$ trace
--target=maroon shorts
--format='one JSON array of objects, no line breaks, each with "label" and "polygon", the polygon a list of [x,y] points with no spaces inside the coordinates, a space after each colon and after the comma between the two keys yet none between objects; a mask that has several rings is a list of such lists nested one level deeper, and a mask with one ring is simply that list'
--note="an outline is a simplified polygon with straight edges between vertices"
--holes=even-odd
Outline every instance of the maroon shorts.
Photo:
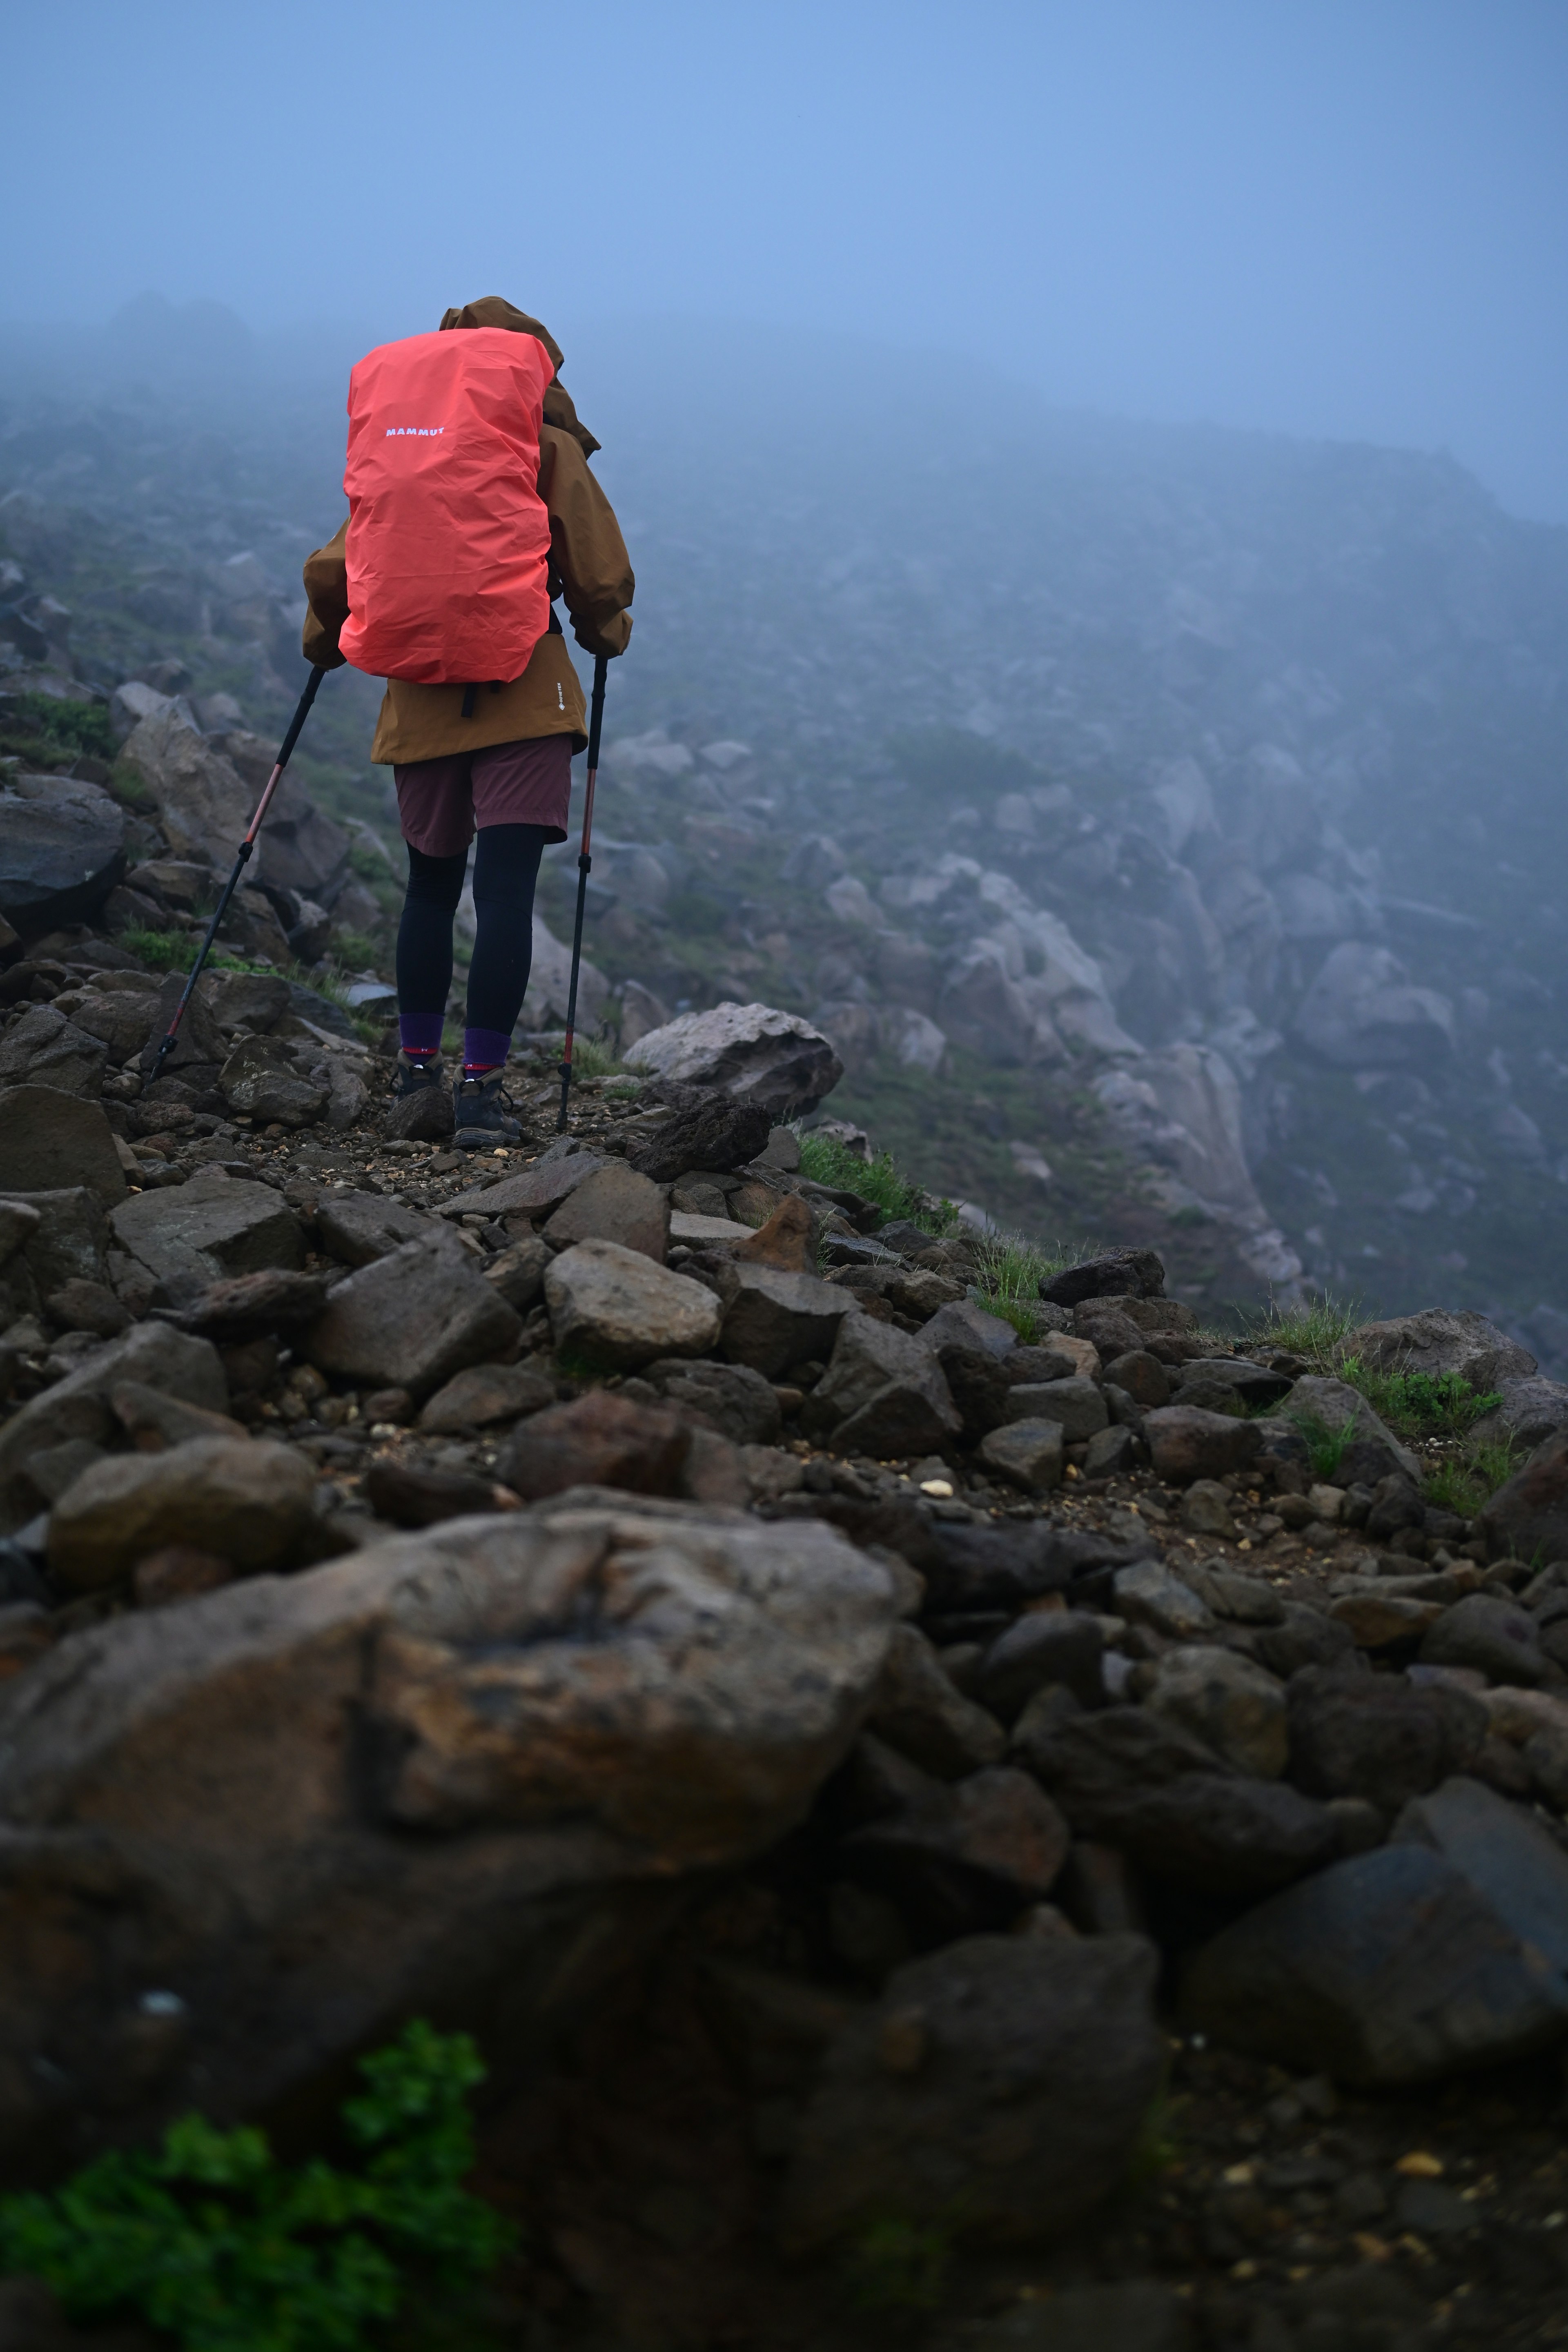
[{"label": "maroon shorts", "polygon": [[542,826],[548,842],[565,841],[571,785],[572,736],[558,732],[394,767],[403,837],[414,847],[432,857],[450,857],[467,850],[477,828],[506,824]]}]

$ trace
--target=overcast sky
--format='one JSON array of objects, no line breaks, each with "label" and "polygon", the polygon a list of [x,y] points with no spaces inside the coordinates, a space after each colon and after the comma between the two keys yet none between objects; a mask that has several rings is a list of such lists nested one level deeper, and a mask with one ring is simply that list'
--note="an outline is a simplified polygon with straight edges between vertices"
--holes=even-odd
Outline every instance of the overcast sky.
[{"label": "overcast sky", "polygon": [[434,326],[445,304],[497,290],[547,319],[569,348],[573,324],[655,314],[858,332],[937,368],[977,361],[1072,405],[1451,450],[1520,514],[1568,521],[1568,0],[961,0],[961,5],[805,0],[596,0],[582,8],[522,0],[57,0],[8,17],[0,320],[96,322],[142,290],[226,299],[258,330],[331,319],[381,338]]}]

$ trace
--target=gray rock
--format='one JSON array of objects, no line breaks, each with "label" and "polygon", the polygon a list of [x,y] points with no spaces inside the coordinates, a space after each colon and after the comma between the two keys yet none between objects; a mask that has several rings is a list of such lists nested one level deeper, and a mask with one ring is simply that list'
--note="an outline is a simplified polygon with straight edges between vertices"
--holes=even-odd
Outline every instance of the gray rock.
[{"label": "gray rock", "polygon": [[604,1239],[641,1254],[663,1265],[668,1245],[670,1211],[668,1197],[657,1182],[614,1160],[587,1177],[554,1212],[542,1230],[546,1240],[558,1249],[586,1239]]},{"label": "gray rock", "polygon": [[1488,1733],[1487,1709],[1469,1693],[1436,1685],[1416,1686],[1392,1675],[1349,1673],[1328,1666],[1311,1666],[1294,1675],[1288,1690],[1291,1781],[1307,1792],[1323,1798],[1364,1798],[1388,1814],[1469,1765]]},{"label": "gray rock", "polygon": [[804,2115],[785,2189],[781,2231],[786,2247],[804,2252],[844,2237],[890,2211],[918,2225],[939,2224],[975,2242],[1026,2242],[1059,2234],[1090,2210],[1121,2179],[1164,2062],[1151,2004],[1158,1961],[1153,1948],[1138,1937],[1110,1936],[1079,1940],[1006,1937],[968,1938],[893,1972],[880,2002],[844,2029],[825,2059],[820,2085]]},{"label": "gray rock", "polygon": [[1268,1900],[1202,1948],[1188,1968],[1179,1999],[1183,2024],[1229,2046],[1357,2085],[1411,2085],[1469,2067],[1509,2063],[1551,2046],[1568,2032],[1568,1987],[1539,1952],[1522,1946],[1458,1869],[1426,1846],[1403,1843],[1353,1856]]},{"label": "gray rock", "polygon": [[1477,1517],[1476,1532],[1485,1540],[1490,1558],[1515,1556],[1549,1561],[1568,1558],[1568,1427],[1542,1443],[1521,1469],[1492,1494]]},{"label": "gray rock", "polygon": [[[244,771],[195,730],[183,704],[173,702],[142,718],[122,746],[121,758],[140,773],[156,796],[160,822],[174,856],[227,871],[251,816],[254,803],[270,768],[273,748],[237,733],[225,739],[244,761]],[[330,905],[345,875],[351,843],[347,833],[319,811],[298,779],[287,772],[279,784],[247,874],[250,881],[300,893]]]},{"label": "gray rock", "polygon": [[1417,1481],[1424,1474],[1419,1460],[1395,1439],[1363,1396],[1346,1382],[1324,1376],[1304,1375],[1294,1383],[1283,1413],[1303,1431],[1337,1434],[1350,1423],[1354,1440],[1374,1445],[1388,1456],[1388,1469],[1399,1468]]},{"label": "gray rock", "polygon": [[161,1021],[157,990],[143,992],[122,987],[100,987],[77,1003],[72,1017],[76,1026],[104,1043],[111,1063],[121,1066],[139,1058],[149,1040],[163,1034],[167,1023]]},{"label": "gray rock", "polygon": [[950,1345],[978,1349],[995,1359],[1002,1359],[1017,1346],[1017,1335],[1013,1326],[1001,1318],[990,1315],[968,1299],[943,1304],[922,1326],[919,1336],[921,1344],[934,1353]]},{"label": "gray rock", "polygon": [[42,1297],[47,1297],[72,1281],[101,1285],[106,1276],[106,1249],[110,1230],[100,1194],[79,1183],[68,1188],[24,1192],[11,1196],[9,1206],[32,1213],[19,1253]]},{"label": "gray rock", "polygon": [[57,1290],[46,1296],[45,1305],[51,1322],[66,1332],[89,1332],[105,1339],[122,1334],[132,1319],[112,1291],[100,1282],[72,1277]]},{"label": "gray rock", "polygon": [[1249,1466],[1260,1451],[1260,1433],[1256,1423],[1188,1405],[1173,1405],[1146,1412],[1142,1428],[1156,1475],[1173,1484],[1186,1485],[1198,1478],[1217,1478]]},{"label": "gray rock", "polygon": [[1472,1441],[1480,1443],[1508,1441],[1523,1449],[1533,1450],[1568,1426],[1568,1385],[1540,1375],[1527,1378],[1505,1379],[1495,1384],[1501,1400],[1498,1407],[1472,1426]]},{"label": "gray rock", "polygon": [[479,1211],[494,1220],[523,1215],[533,1221],[544,1218],[577,1187],[607,1165],[604,1159],[585,1150],[552,1159],[546,1157],[517,1174],[477,1184],[442,1204],[438,1213],[448,1220]]},{"label": "gray rock", "polygon": [[930,1642],[911,1625],[900,1624],[893,1629],[882,1674],[868,1718],[870,1728],[889,1746],[941,1780],[954,1780],[1002,1759],[1006,1743],[1002,1727],[987,1710],[963,1696],[946,1675]]},{"label": "gray rock", "polygon": [[0,1036],[0,1092],[23,1087],[49,1089],[90,1100],[100,1095],[109,1053],[103,1042],[78,1027],[48,1003],[30,1008]]},{"label": "gray rock", "polygon": [[700,1360],[673,1359],[648,1364],[641,1376],[683,1413],[700,1415],[735,1445],[776,1444],[782,1426],[782,1411],[776,1391],[769,1382],[748,1366]]},{"label": "gray rock", "polygon": [[720,1337],[721,1302],[706,1287],[613,1242],[586,1239],[556,1257],[544,1276],[544,1290],[556,1350],[581,1356],[605,1369],[633,1370],[664,1356],[697,1356],[709,1352]]},{"label": "gray rock", "polygon": [[[434,1221],[418,1212],[375,1195],[355,1192],[321,1194],[317,1201],[316,1222],[322,1248],[340,1263],[353,1267],[364,1265],[432,1230]],[[536,1296],[542,1276],[542,1269],[533,1289]],[[524,1245],[537,1250],[543,1245],[531,1243]]]},{"label": "gray rock", "polygon": [[[739,1100],[721,1087],[667,1086],[660,1089],[661,1098],[672,1102],[675,1114],[636,1139],[627,1150],[627,1165],[657,1183],[669,1183],[691,1169],[725,1172],[747,1166],[767,1149],[772,1133],[784,1134],[795,1148],[794,1165],[798,1166],[798,1147],[787,1129],[773,1129],[769,1111],[761,1104]],[[772,1165],[782,1168],[785,1163],[773,1157]]]},{"label": "gray rock", "polygon": [[458,1372],[426,1402],[418,1418],[420,1428],[433,1432],[456,1432],[514,1421],[521,1416],[541,1412],[555,1403],[555,1384],[545,1373],[530,1364],[482,1364]]},{"label": "gray rock", "polygon": [[1099,1618],[1081,1611],[1052,1610],[1022,1615],[986,1652],[980,1669],[976,1693],[982,1704],[1004,1724],[1012,1726],[1035,1691],[1055,1683],[1067,1686],[1084,1707],[1099,1706],[1103,1696],[1101,1668],[1104,1643]]},{"label": "gray rock", "polygon": [[720,1348],[728,1360],[748,1365],[770,1380],[780,1378],[791,1366],[814,1360],[825,1361],[833,1355],[840,1327],[848,1317],[860,1318],[862,1312],[855,1295],[810,1275],[780,1271],[762,1265],[729,1263],[721,1271],[723,1319]]},{"label": "gray rock", "polygon": [[8,1264],[37,1231],[42,1222],[39,1210],[27,1201],[0,1195],[0,1267]]},{"label": "gray rock", "polygon": [[1404,1807],[1390,1835],[1392,1843],[1415,1843],[1435,1849],[1462,1875],[1521,1943],[1536,1948],[1557,1972],[1568,1979],[1568,1853],[1531,1811],[1473,1780],[1457,1776]]},{"label": "gray rock", "polygon": [[1432,1308],[1412,1315],[1362,1325],[1346,1337],[1345,1350],[1372,1368],[1389,1371],[1421,1372],[1436,1378],[1457,1373],[1479,1394],[1500,1389],[1504,1381],[1526,1379],[1538,1370],[1535,1358],[1477,1312]]},{"label": "gray rock", "polygon": [[544,1275],[552,1260],[552,1252],[538,1236],[526,1233],[497,1253],[485,1266],[485,1275],[514,1310],[523,1315],[542,1297]]},{"label": "gray rock", "polygon": [[[683,1878],[742,1865],[798,1823],[849,1746],[880,1666],[892,1606],[887,1572],[825,1526],[718,1518],[683,1505],[573,1499],[393,1538],[300,1575],[247,1580],[167,1611],[123,1613],[71,1636],[0,1690],[0,1806],[42,1866],[9,1875],[0,1896],[6,1998],[0,2019],[0,2145],[12,2163],[60,2130],[68,2162],[195,2107],[225,2123],[331,2089],[353,2053],[384,2041],[408,2014],[473,2015],[500,1985],[525,2033],[510,2046],[514,2068],[537,2064],[684,1899]],[[178,1988],[185,2009],[151,2068],[135,2004],[143,1986]],[[42,2037],[63,2060],[46,2083],[26,2062]]]},{"label": "gray rock", "polygon": [[89,919],[126,870],[124,814],[110,794],[92,783],[56,775],[22,772],[9,779],[0,790],[0,915],[25,939]]},{"label": "gray rock", "polygon": [[421,1397],[468,1367],[515,1354],[521,1328],[520,1318],[479,1271],[458,1239],[436,1228],[352,1273],[335,1287],[321,1318],[306,1330],[300,1350],[319,1369],[375,1388],[395,1385]]},{"label": "gray rock", "polygon": [[922,1801],[868,1823],[845,1839],[837,1851],[840,1866],[857,1882],[889,1898],[924,1940],[946,1940],[954,1936],[1012,1924],[1024,1906],[1043,1901],[1058,1877],[1070,1843],[1067,1824],[1034,1780],[1022,1771],[1003,1768],[975,1771],[951,1789],[938,1786]]},{"label": "gray rock", "polygon": [[255,1273],[226,1278],[203,1292],[176,1318],[181,1327],[222,1343],[239,1343],[288,1332],[316,1319],[326,1304],[328,1283],[325,1276],[294,1269],[267,1268]]},{"label": "gray rock", "polygon": [[1423,1664],[1476,1669],[1492,1684],[1532,1689],[1548,1673],[1548,1663],[1541,1652],[1539,1625],[1531,1612],[1499,1593],[1476,1592],[1466,1595],[1443,1612],[1424,1636],[1420,1654]]},{"label": "gray rock", "polygon": [[806,1020],[759,1004],[742,1006],[727,1000],[710,1011],[687,1013],[640,1037],[625,1054],[628,1066],[662,1078],[696,1086],[722,1087],[741,1100],[762,1107],[776,1120],[787,1119],[815,1107],[839,1082],[844,1066],[826,1038]]},{"label": "gray rock", "polygon": [[1191,1733],[1237,1770],[1261,1780],[1278,1779],[1285,1769],[1289,1745],[1285,1686],[1264,1668],[1232,1650],[1209,1644],[1192,1644],[1173,1649],[1159,1659],[1144,1702],[1152,1711]]},{"label": "gray rock", "polygon": [[1121,1389],[1144,1410],[1162,1408],[1171,1402],[1171,1384],[1164,1363],[1141,1346],[1112,1358],[1103,1365],[1102,1378],[1105,1384]]},{"label": "gray rock", "polygon": [[[161,1065],[163,1073],[177,1073],[196,1065],[205,1068],[226,1062],[229,1047],[198,986],[182,1017],[174,1045]],[[152,1005],[153,1015],[142,1042],[137,1063],[144,1076],[150,1076],[185,985],[186,974],[176,971],[166,975]]]},{"label": "gray rock", "polygon": [[1444,1066],[1452,1055],[1454,1034],[1451,1001],[1436,991],[1410,984],[1406,969],[1389,950],[1359,941],[1347,941],[1331,950],[1299,1008],[1292,1025],[1300,1042],[1319,1057],[1344,1068],[1403,1067],[1425,1070]]},{"label": "gray rock", "polygon": [[143,1193],[112,1211],[110,1222],[117,1244],[158,1279],[176,1304],[195,1300],[215,1279],[271,1267],[300,1268],[306,1250],[300,1224],[281,1196],[266,1185],[209,1169],[199,1171],[184,1185]]},{"label": "gray rock", "polygon": [[1109,1419],[1104,1398],[1095,1381],[1081,1375],[1037,1382],[1026,1382],[1012,1386],[1007,1401],[1007,1416],[1010,1421],[1044,1421],[1056,1423],[1062,1430],[1066,1442],[1088,1440],[1107,1427]]},{"label": "gray rock", "polygon": [[323,1114],[330,1097],[331,1087],[301,1073],[283,1046],[271,1037],[245,1037],[223,1063],[218,1080],[219,1088],[231,1111],[262,1124],[277,1123],[291,1128],[311,1123]]},{"label": "gray rock", "polygon": [[1132,1623],[1144,1626],[1170,1640],[1185,1643],[1199,1641],[1213,1629],[1214,1620],[1209,1608],[1194,1591],[1153,1559],[1138,1561],[1118,1570],[1113,1580],[1114,1610]]},{"label": "gray rock", "polygon": [[1063,1475],[1065,1434],[1059,1423],[1036,1418],[1015,1422],[990,1431],[982,1440],[978,1454],[987,1468],[1028,1494],[1044,1494],[1059,1486]]},{"label": "gray rock", "polygon": [[278,975],[258,972],[230,972],[219,976],[206,1003],[213,1019],[226,1038],[241,1027],[258,1034],[274,1029],[291,1009],[289,983]]},{"label": "gray rock", "polygon": [[1125,1295],[1144,1298],[1162,1298],[1164,1287],[1164,1265],[1153,1250],[1134,1248],[1110,1252],[1067,1268],[1040,1285],[1040,1297],[1045,1300],[1069,1308],[1096,1297]]},{"label": "gray rock", "polygon": [[1232,1391],[1247,1408],[1262,1408],[1279,1402],[1290,1394],[1294,1384],[1290,1377],[1237,1357],[1208,1357],[1186,1360],[1180,1369],[1181,1392],[1192,1384],[1205,1382],[1218,1385]]},{"label": "gray rock", "polygon": [[[1115,1425],[1101,1431],[1089,1440],[1083,1465],[1083,1475],[1090,1480],[1124,1475],[1134,1468],[1139,1458],[1137,1436],[1131,1425]],[[1111,1405],[1115,1400],[1108,1390],[1107,1403]]]},{"label": "gray rock", "polygon": [[120,1383],[137,1382],[209,1411],[225,1412],[228,1402],[227,1383],[216,1348],[163,1324],[144,1324],[99,1349],[79,1367],[19,1409],[0,1429],[0,1534],[12,1532],[32,1516],[37,1505],[18,1489],[18,1475],[36,1454],[75,1438],[103,1445],[120,1433],[109,1399]]},{"label": "gray rock", "polygon": [[1215,1616],[1242,1625],[1269,1627],[1286,1623],[1286,1603],[1262,1578],[1237,1572],[1223,1557],[1195,1565],[1184,1565],[1182,1580]]},{"label": "gray rock", "polygon": [[832,1442],[836,1451],[886,1456],[934,1452],[957,1437],[963,1424],[939,1365],[915,1338],[862,1313],[842,1318],[827,1369],[814,1392],[813,1410],[834,1420]]},{"label": "gray rock", "polygon": [[244,1572],[292,1566],[311,1524],[316,1474],[309,1459],[290,1446],[247,1438],[202,1437],[155,1453],[110,1457],[89,1467],[58,1496],[49,1520],[48,1562],[51,1577],[66,1591],[85,1592],[111,1585],[126,1576],[138,1559],[171,1543],[191,1545],[226,1559]]},{"label": "gray rock", "polygon": [[1181,1499],[1180,1523],[1188,1532],[1214,1537],[1235,1538],[1237,1532],[1230,1509],[1230,1491],[1216,1481],[1198,1478],[1190,1486]]}]

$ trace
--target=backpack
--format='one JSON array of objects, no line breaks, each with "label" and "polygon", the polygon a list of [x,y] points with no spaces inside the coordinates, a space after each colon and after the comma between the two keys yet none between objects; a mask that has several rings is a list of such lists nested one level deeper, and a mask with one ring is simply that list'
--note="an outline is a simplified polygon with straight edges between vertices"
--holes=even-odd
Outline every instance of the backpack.
[{"label": "backpack", "polygon": [[521,677],[549,623],[550,518],[537,489],[542,404],[554,367],[533,335],[493,328],[424,333],[374,349],[351,372],[345,488],[351,510],[346,544],[348,617],[339,642],[347,662],[376,677],[427,683],[510,682]]}]

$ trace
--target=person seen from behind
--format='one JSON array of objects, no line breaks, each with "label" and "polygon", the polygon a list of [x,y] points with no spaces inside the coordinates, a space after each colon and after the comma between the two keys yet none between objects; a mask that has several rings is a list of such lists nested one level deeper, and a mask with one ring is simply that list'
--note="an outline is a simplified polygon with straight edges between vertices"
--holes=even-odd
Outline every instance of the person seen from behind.
[{"label": "person seen from behind", "polygon": [[[480,1150],[519,1138],[502,1091],[506,1061],[531,971],[533,898],[542,847],[566,840],[572,758],[587,746],[584,694],[554,608],[563,598],[577,643],[591,656],[619,656],[629,641],[634,577],[616,518],[587,464],[600,445],[580,422],[559,375],[563,354],[542,324],[496,296],[446,311],[439,331],[475,335],[461,351],[427,335],[374,352],[355,371],[350,398],[349,520],[305,564],[304,658],[329,668],[349,661],[387,679],[370,759],[393,767],[409,872],[396,952],[400,1039],[395,1091],[400,1098],[442,1085],[441,1040],[453,970],[453,927],[474,838],[473,898],[478,927],[468,974],[462,1064],[452,1088],[458,1147]],[[516,675],[492,679],[487,666],[521,662]],[[498,338],[533,338],[534,352]]]}]

